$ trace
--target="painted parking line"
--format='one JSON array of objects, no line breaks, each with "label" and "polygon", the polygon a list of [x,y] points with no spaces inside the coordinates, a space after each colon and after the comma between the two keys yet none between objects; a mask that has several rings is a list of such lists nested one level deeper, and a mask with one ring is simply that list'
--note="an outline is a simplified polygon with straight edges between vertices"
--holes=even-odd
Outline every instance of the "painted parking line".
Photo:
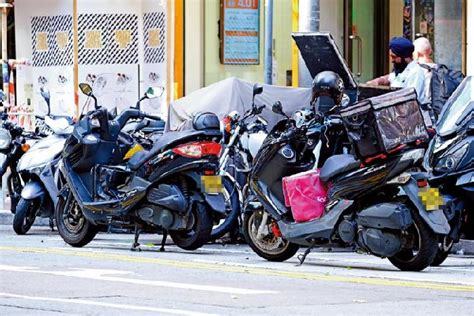
[{"label": "painted parking line", "polygon": [[118,282],[138,285],[142,285],[160,287],[180,289],[210,292],[232,294],[248,295],[271,294],[276,294],[279,292],[267,290],[257,290],[241,288],[194,284],[164,281],[137,279],[134,278],[115,276],[120,275],[132,274],[131,272],[118,270],[90,269],[77,269],[65,271],[59,271],[39,270],[39,268],[31,267],[0,265],[0,271],[7,271],[21,273],[43,274],[50,275],[61,276],[112,282]]},{"label": "painted parking line", "polygon": [[444,291],[465,292],[474,292],[474,286],[470,285],[440,283],[432,282],[404,280],[376,277],[365,277],[345,276],[329,275],[318,273],[275,270],[270,268],[256,268],[240,266],[219,265],[208,263],[193,262],[167,259],[144,257],[128,255],[122,255],[104,252],[91,252],[85,249],[79,250],[53,249],[30,247],[0,246],[0,251],[12,251],[20,253],[29,253],[55,255],[82,257],[100,260],[106,260],[127,262],[144,263],[188,269],[234,273],[241,273],[265,276],[281,277],[295,279],[332,282],[352,283],[370,285],[401,287],[415,288]]},{"label": "painted parking line", "polygon": [[38,301],[57,302],[71,304],[87,305],[94,306],[112,308],[124,310],[141,311],[153,312],[165,314],[179,315],[194,316],[212,316],[217,314],[202,313],[198,312],[182,310],[173,308],[173,309],[162,308],[142,306],[134,305],[109,303],[89,300],[77,299],[65,299],[48,297],[32,296],[21,295],[9,293],[4,293],[0,292],[0,297],[23,299],[33,301]]}]

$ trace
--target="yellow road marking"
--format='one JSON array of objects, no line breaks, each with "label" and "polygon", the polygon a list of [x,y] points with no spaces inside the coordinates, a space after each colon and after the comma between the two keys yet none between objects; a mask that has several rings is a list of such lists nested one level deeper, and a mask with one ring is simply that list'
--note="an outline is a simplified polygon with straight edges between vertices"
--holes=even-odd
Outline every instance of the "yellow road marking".
[{"label": "yellow road marking", "polygon": [[188,262],[169,259],[148,258],[128,255],[121,255],[103,252],[99,253],[81,251],[57,249],[48,249],[29,247],[0,246],[0,251],[11,251],[24,253],[48,254],[91,258],[93,259],[154,264],[179,268],[202,270],[236,273],[244,273],[263,276],[285,277],[286,278],[307,280],[350,283],[370,285],[402,287],[448,291],[474,292],[474,286],[431,282],[398,280],[372,277],[337,276],[306,272],[299,272],[275,270],[264,268],[237,266],[219,265],[209,263],[193,262]]}]

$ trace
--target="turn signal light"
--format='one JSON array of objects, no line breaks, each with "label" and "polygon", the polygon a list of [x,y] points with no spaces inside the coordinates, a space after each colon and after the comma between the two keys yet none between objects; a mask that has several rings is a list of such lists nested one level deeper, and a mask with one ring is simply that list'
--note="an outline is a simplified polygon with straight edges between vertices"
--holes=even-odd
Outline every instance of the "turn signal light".
[{"label": "turn signal light", "polygon": [[176,154],[189,158],[200,158],[203,156],[208,156],[210,155],[215,156],[219,156],[221,151],[221,146],[219,143],[208,141],[202,142],[194,142],[182,145],[175,148],[172,151]]},{"label": "turn signal light", "polygon": [[228,116],[225,116],[223,119],[223,121],[225,132],[230,133],[232,128],[231,123],[232,123],[232,119]]},{"label": "turn signal light", "polygon": [[421,188],[423,187],[427,187],[428,185],[428,183],[426,179],[419,179],[421,180],[417,180],[417,186]]},{"label": "turn signal light", "polygon": [[31,146],[28,144],[23,144],[22,143],[21,148],[23,152],[27,152],[29,150]]}]

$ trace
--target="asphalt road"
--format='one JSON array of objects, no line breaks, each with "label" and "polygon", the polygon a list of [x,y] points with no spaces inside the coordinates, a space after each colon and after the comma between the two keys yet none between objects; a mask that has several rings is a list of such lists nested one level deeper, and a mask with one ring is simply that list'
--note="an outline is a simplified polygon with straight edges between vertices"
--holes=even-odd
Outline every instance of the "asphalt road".
[{"label": "asphalt road", "polygon": [[117,234],[101,234],[86,247],[78,249],[66,245],[58,235],[49,231],[47,227],[34,227],[29,235],[16,237],[10,226],[2,225],[0,231],[0,315],[48,315],[65,314],[88,315],[153,315],[401,315],[474,315],[474,256],[451,256],[442,267],[431,267],[420,273],[400,272],[386,260],[346,252],[340,253],[317,252],[310,254],[304,266],[296,266],[296,257],[284,263],[268,262],[258,257],[245,245],[208,245],[194,252],[187,252],[169,244],[164,252],[158,252],[160,237],[155,235],[142,235],[142,252],[130,252],[133,235]]}]

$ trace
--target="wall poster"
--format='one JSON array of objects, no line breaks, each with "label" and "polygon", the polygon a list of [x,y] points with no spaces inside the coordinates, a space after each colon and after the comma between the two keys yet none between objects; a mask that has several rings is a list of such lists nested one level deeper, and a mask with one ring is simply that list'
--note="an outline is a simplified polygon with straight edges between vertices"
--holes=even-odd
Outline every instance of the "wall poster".
[{"label": "wall poster", "polygon": [[220,59],[222,64],[259,64],[259,43],[260,31],[259,18],[260,14],[259,9],[259,0],[221,0],[220,29]]}]

